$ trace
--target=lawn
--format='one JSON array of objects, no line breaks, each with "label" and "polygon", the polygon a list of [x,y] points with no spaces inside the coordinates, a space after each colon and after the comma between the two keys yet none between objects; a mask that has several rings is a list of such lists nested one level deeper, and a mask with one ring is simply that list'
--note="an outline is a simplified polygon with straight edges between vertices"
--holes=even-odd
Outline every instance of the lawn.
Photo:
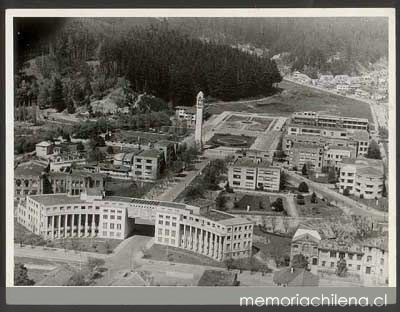
[{"label": "lawn", "polygon": [[370,108],[368,104],[357,100],[348,98],[310,88],[286,81],[282,81],[279,85],[282,90],[281,94],[276,94],[263,100],[245,103],[237,103],[233,102],[228,104],[216,105],[212,105],[208,108],[211,114],[219,114],[226,110],[235,111],[244,111],[254,113],[267,113],[272,115],[287,116],[296,111],[315,111],[328,114],[333,114],[343,116],[366,118],[373,122]]},{"label": "lawn", "polygon": [[186,250],[174,247],[156,244],[154,244],[151,248],[145,251],[143,258],[148,259],[162,261],[167,261],[177,263],[184,263],[189,264],[210,266],[219,267],[225,267],[225,264],[212,259],[202,255]]},{"label": "lawn", "polygon": [[24,245],[35,245],[40,246],[45,245],[46,241],[41,237],[33,233],[24,227],[16,221],[16,218],[14,218],[14,242],[17,243]]},{"label": "lawn", "polygon": [[236,192],[232,194],[227,193],[225,196],[227,198],[226,207],[231,210],[236,211],[234,210],[241,211],[247,211],[247,206],[250,206],[250,212],[259,212],[267,214],[282,215],[284,212],[275,212],[272,208],[271,204],[278,198],[282,198],[283,202],[283,208],[287,207],[287,203],[286,198],[278,195],[252,195]]},{"label": "lawn", "polygon": [[290,257],[291,243],[291,238],[277,235],[270,234],[263,231],[258,227],[254,227],[253,235],[259,238],[253,242],[253,246],[257,247],[264,257],[273,259],[279,264],[284,264],[284,258]]},{"label": "lawn", "polygon": [[247,136],[243,135],[237,135],[221,134],[217,133],[213,135],[213,136],[207,144],[216,144],[226,146],[239,147],[243,148],[246,147],[250,147],[254,142],[256,138],[254,137]]},{"label": "lawn", "polygon": [[361,203],[365,205],[373,208],[378,210],[387,212],[388,210],[388,198],[383,197],[379,199],[377,204],[375,199],[363,199],[353,195],[349,195],[350,198]]},{"label": "lawn", "polygon": [[74,239],[68,238],[70,239],[58,239],[51,242],[47,244],[48,247],[59,248],[73,250],[79,250],[89,252],[93,252],[105,254],[111,253],[123,240],[111,239],[89,238],[72,238]]},{"label": "lawn", "polygon": [[304,198],[305,204],[303,205],[298,204],[297,199],[294,199],[295,204],[300,216],[305,217],[319,217],[323,218],[324,217],[339,216],[343,215],[343,211],[339,208],[329,204],[327,202],[317,198],[317,203],[311,203],[310,198],[311,200],[311,195],[305,195]]}]

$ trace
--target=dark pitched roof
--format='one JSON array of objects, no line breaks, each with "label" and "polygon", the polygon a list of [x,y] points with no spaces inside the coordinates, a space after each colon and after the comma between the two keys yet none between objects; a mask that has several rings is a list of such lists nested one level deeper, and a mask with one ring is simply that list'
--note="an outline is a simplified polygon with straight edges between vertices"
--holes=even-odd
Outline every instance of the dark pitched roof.
[{"label": "dark pitched roof", "polygon": [[318,286],[319,282],[318,276],[313,274],[307,270],[303,268],[302,269],[298,268],[294,268],[294,272],[291,272],[291,268],[286,268],[281,270],[274,273],[273,279],[274,283],[279,284],[291,286]]}]

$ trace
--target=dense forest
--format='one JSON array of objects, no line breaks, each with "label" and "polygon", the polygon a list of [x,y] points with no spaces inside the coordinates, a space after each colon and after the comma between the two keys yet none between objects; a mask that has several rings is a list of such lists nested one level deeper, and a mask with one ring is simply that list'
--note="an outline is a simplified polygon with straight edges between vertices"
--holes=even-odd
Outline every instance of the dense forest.
[{"label": "dense forest", "polygon": [[[246,44],[248,43],[258,48],[265,49],[268,57],[288,51],[293,70],[301,70],[305,67],[311,67],[318,71],[335,71],[339,73],[349,73],[357,70],[357,63],[366,66],[388,55],[388,18],[374,17],[310,17],[304,18],[286,17],[284,18],[179,18],[168,19],[169,24],[173,27],[184,31],[194,37],[204,37],[220,43],[234,45],[238,43]],[[332,61],[331,57],[337,53],[341,55],[341,59]]]},{"label": "dense forest", "polygon": [[[56,33],[37,45],[36,54],[41,54],[36,63],[45,80],[55,75],[70,79],[64,85],[64,94],[69,94],[64,101],[68,104],[69,98],[82,99],[86,93],[97,93],[99,99],[106,90],[114,87],[119,77],[126,77],[135,92],[151,94],[175,105],[185,105],[190,106],[194,104],[196,94],[201,90],[209,97],[224,100],[230,100],[269,95],[275,91],[273,85],[282,79],[275,63],[268,58],[259,58],[226,45],[213,42],[204,42],[197,38],[192,38],[180,31],[169,27],[168,23],[158,23],[141,26],[135,25],[121,32],[119,27],[110,26],[109,31],[101,31],[102,27],[94,27],[95,21],[73,19],[65,23]],[[91,60],[99,61],[99,67],[94,74],[87,62]],[[49,88],[60,88],[58,77]]]},{"label": "dense forest", "polygon": [[[24,78],[29,84],[15,93],[23,98],[25,93],[30,91],[36,96],[41,107],[53,106],[60,111],[66,108],[73,113],[76,107],[89,105],[91,101],[101,99],[118,86],[119,79],[125,76],[134,92],[154,95],[174,105],[193,105],[196,93],[201,89],[208,97],[223,100],[233,100],[268,95],[274,92],[274,83],[279,82],[281,77],[276,65],[270,58],[286,51],[285,61],[294,70],[300,70],[315,78],[318,73],[347,74],[356,74],[360,67],[366,67],[387,55],[388,47],[387,20],[383,18],[309,18],[99,18],[35,19],[16,22],[16,65],[19,70],[25,62],[33,59],[41,78],[30,87],[31,80]],[[251,45],[264,51],[262,58],[232,47],[238,43]],[[16,80],[17,86],[22,79],[20,75]],[[93,63],[99,63],[94,72]]]}]

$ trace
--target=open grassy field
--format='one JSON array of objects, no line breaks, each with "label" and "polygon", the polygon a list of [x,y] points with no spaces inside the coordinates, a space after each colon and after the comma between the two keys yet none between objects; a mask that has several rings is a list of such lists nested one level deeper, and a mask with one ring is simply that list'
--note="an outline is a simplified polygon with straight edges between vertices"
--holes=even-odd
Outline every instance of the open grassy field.
[{"label": "open grassy field", "polygon": [[309,195],[305,195],[304,198],[305,204],[303,205],[298,204],[297,199],[294,201],[298,212],[300,216],[307,217],[327,217],[338,216],[343,215],[343,211],[340,209],[332,206],[318,198],[316,203],[311,203],[310,198],[312,197]]},{"label": "open grassy field", "polygon": [[372,123],[373,121],[369,105],[363,102],[310,88],[292,83],[287,81],[283,81],[278,85],[282,90],[281,94],[277,94],[261,100],[249,101],[241,101],[238,103],[233,102],[225,103],[219,103],[215,105],[209,105],[208,111],[212,114],[218,114],[226,110],[235,111],[243,111],[255,113],[267,113],[273,115],[287,116],[296,111],[315,111],[323,113],[353,117],[368,118]]}]

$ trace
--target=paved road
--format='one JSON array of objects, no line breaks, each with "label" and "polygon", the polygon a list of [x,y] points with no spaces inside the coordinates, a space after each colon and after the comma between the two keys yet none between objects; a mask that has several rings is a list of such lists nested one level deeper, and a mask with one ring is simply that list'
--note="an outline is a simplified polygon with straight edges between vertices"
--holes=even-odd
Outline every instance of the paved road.
[{"label": "paved road", "polygon": [[154,199],[162,201],[173,201],[184,191],[186,187],[190,185],[190,184],[201,171],[206,167],[209,162],[209,160],[204,160],[200,162],[195,164],[195,170],[185,172],[186,176],[187,177],[185,177],[179,181],[171,185],[163,192],[162,193],[155,196]]},{"label": "paved road", "polygon": [[373,208],[365,205],[352,199],[324,186],[323,184],[314,182],[295,173],[285,170],[289,180],[299,183],[303,181],[307,183],[309,187],[315,191],[316,193],[325,198],[336,201],[338,205],[346,214],[365,215],[371,216],[379,220],[386,221],[388,220],[388,215],[387,213]]}]

